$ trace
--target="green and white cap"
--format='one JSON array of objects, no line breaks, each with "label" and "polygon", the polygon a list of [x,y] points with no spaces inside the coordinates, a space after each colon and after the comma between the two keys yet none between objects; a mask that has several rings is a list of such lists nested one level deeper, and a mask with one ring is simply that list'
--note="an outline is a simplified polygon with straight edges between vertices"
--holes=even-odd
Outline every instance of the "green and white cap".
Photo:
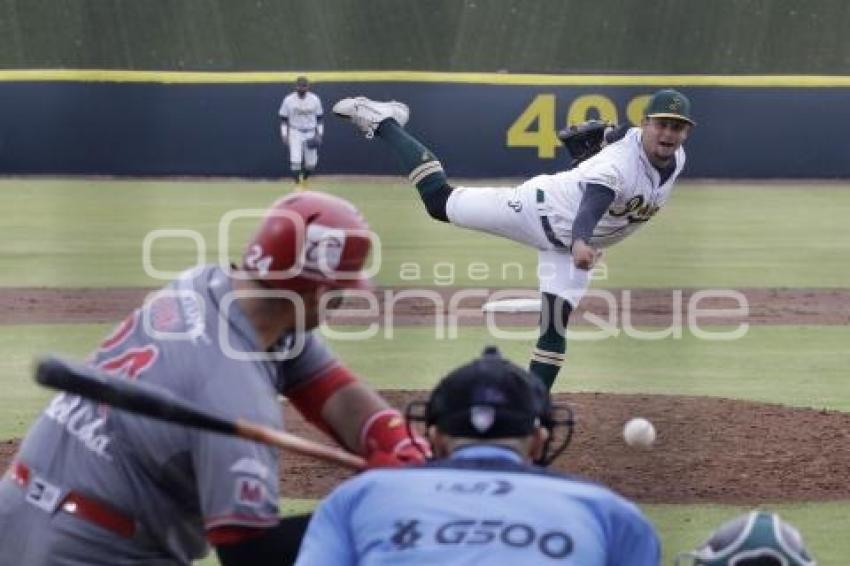
[{"label": "green and white cap", "polygon": [[691,104],[689,99],[683,94],[673,89],[662,89],[653,94],[644,112],[645,117],[670,118],[681,120],[689,123],[695,126],[696,122],[691,118]]}]

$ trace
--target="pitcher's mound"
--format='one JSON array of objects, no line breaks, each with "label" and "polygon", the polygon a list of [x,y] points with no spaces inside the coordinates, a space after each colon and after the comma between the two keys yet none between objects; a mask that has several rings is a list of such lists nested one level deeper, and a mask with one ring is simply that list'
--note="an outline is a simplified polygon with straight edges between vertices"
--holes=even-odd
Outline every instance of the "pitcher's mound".
[{"label": "pitcher's mound", "polygon": [[[785,501],[850,499],[850,413],[817,410],[707,397],[579,393],[554,395],[556,402],[567,402],[573,407],[578,424],[571,445],[551,467],[560,471],[580,475],[607,485],[627,496],[642,502],[697,502],[752,503]],[[320,497],[350,472],[303,457],[287,454],[282,456],[282,492],[285,497]],[[622,440],[622,428],[627,419],[640,415],[654,422],[659,437],[652,449],[646,451],[628,448]],[[390,402],[402,409],[409,400],[428,398],[425,392],[382,391]],[[287,422],[290,430],[325,440],[319,434],[309,431],[293,411],[288,411]]]}]

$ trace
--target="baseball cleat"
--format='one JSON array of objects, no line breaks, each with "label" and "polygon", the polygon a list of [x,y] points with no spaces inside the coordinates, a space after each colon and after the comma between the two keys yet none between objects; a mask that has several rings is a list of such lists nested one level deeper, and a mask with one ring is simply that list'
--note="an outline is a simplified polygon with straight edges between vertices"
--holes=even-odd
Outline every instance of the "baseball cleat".
[{"label": "baseball cleat", "polygon": [[409,109],[407,105],[397,101],[379,102],[361,96],[353,98],[345,98],[337,102],[333,107],[333,112],[338,116],[348,119],[365,134],[368,139],[374,137],[375,131],[381,122],[387,119],[393,119],[403,127],[409,119]]}]

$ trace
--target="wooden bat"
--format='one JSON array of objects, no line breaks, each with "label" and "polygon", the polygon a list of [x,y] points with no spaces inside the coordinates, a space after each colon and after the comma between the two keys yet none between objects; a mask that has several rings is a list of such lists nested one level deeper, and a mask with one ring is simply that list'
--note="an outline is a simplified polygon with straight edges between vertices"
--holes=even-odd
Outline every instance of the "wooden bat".
[{"label": "wooden bat", "polygon": [[49,356],[37,361],[34,379],[41,385],[81,396],[120,409],[168,422],[239,437],[266,444],[358,470],[365,468],[366,464],[363,458],[340,448],[319,443],[270,427],[240,419],[233,420],[216,415],[187,401],[178,398],[168,390],[148,383],[117,378],[91,367]]}]

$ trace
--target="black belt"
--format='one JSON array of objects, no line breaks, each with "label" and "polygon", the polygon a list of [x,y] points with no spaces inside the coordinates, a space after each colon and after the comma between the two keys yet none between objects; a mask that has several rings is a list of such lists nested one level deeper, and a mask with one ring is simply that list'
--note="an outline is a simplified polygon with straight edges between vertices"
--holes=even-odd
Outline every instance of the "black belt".
[{"label": "black belt", "polygon": [[[548,240],[557,247],[562,248],[570,248],[566,245],[556,237],[556,236],[547,215],[540,213],[540,219],[543,230]],[[545,200],[544,192],[542,189],[536,189],[536,202],[541,205]]]}]

